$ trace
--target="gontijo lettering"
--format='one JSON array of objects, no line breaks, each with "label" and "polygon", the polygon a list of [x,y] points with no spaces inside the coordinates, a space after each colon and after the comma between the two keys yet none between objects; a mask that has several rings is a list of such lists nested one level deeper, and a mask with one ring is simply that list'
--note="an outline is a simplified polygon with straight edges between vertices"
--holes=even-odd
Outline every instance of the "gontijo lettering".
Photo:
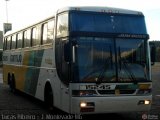
[{"label": "gontijo lettering", "polygon": [[13,62],[21,62],[22,60],[22,55],[11,55],[10,57],[10,61]]}]

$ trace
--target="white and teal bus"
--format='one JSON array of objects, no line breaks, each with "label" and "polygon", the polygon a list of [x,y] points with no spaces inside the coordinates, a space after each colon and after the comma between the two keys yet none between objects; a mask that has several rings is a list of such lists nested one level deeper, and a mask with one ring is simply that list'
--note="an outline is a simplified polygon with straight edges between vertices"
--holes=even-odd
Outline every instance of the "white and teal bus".
[{"label": "white and teal bus", "polygon": [[8,33],[4,36],[3,67],[3,75],[4,83],[9,84],[11,90],[18,90],[26,93],[36,98],[46,102],[50,106],[54,106],[66,112],[76,114],[101,113],[142,111],[146,111],[150,110],[152,99],[151,88],[152,90],[151,71],[151,65],[149,46],[148,40],[149,36],[147,33],[144,16],[141,12],[107,7],[66,7],[68,8],[59,9],[54,16],[15,32]]}]

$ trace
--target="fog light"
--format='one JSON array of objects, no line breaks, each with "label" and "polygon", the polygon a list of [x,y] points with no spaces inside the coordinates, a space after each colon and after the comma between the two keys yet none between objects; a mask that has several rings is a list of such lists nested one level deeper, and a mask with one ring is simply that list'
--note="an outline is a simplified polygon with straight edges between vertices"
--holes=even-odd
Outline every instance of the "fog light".
[{"label": "fog light", "polygon": [[144,103],[145,105],[149,105],[150,103],[150,101],[149,100],[145,100]]},{"label": "fog light", "polygon": [[95,103],[93,102],[80,102],[80,112],[94,112],[95,108]]},{"label": "fog light", "polygon": [[149,100],[140,100],[138,103],[138,105],[148,105],[152,102]]},{"label": "fog light", "polygon": [[87,103],[83,102],[81,102],[80,105],[81,109],[82,108],[87,106]]}]

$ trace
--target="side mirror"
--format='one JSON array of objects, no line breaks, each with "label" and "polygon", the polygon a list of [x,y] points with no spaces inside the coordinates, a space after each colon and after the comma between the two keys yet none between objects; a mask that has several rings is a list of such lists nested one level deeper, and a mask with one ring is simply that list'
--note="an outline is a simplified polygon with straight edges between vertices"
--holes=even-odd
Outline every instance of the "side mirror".
[{"label": "side mirror", "polygon": [[156,48],[153,44],[153,46],[150,46],[150,51],[151,61],[151,65],[155,65],[154,64],[156,60]]}]

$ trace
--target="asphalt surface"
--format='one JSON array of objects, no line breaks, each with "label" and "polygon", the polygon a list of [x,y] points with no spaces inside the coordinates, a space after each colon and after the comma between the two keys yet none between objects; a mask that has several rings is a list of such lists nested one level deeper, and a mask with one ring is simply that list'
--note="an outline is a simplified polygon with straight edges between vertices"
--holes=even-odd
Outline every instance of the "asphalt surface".
[{"label": "asphalt surface", "polygon": [[153,101],[151,111],[148,113],[133,113],[113,114],[102,114],[96,115],[98,114],[90,115],[73,115],[65,113],[55,108],[53,109],[55,110],[50,111],[45,107],[44,103],[38,100],[20,92],[18,92],[15,94],[14,94],[10,91],[9,87],[3,84],[2,81],[2,71],[0,68],[0,120],[17,120],[15,119],[24,120],[43,120],[48,119],[46,120],[63,119],[63,118],[70,119],[87,119],[116,120],[160,120],[160,65],[156,66],[153,66],[152,70],[153,76],[152,74],[153,80]]}]

